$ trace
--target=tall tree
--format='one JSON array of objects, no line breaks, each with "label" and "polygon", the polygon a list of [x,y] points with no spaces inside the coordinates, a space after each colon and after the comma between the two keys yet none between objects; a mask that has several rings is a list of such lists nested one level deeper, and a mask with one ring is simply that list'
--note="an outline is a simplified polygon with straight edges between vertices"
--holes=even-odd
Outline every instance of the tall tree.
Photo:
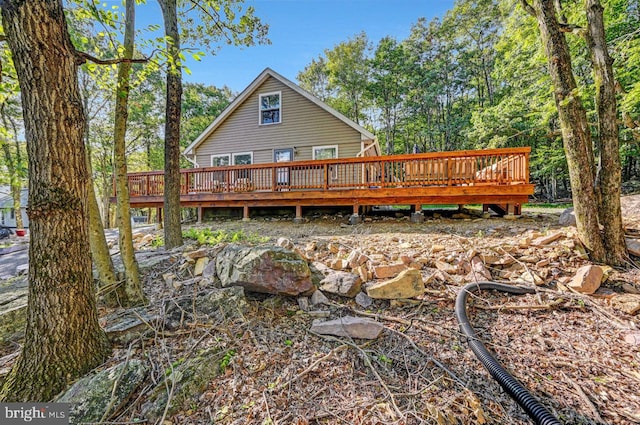
[{"label": "tall tree", "polygon": [[393,154],[397,151],[394,146],[400,119],[400,111],[408,90],[407,73],[408,58],[404,46],[392,38],[386,37],[381,40],[376,49],[373,57],[369,62],[371,69],[371,79],[366,92],[381,113],[382,127],[387,154]]},{"label": "tall tree", "polygon": [[[81,89],[81,93],[83,101],[83,106],[87,120],[84,137],[86,154],[87,172],[88,176],[87,180],[88,194],[89,236],[93,263],[96,269],[100,288],[115,288],[117,284],[117,280],[113,263],[107,243],[103,224],[101,218],[100,211],[95,191],[91,157],[90,131],[89,100],[89,94],[86,85],[88,81],[85,77]],[[115,306],[115,297],[112,297],[110,303]]]},{"label": "tall tree", "polygon": [[[180,165],[180,127],[181,111],[183,54],[180,49],[183,38],[196,42],[209,48],[215,52],[218,47],[216,43],[222,39],[228,44],[251,46],[256,42],[266,41],[268,26],[264,25],[253,15],[254,10],[251,6],[243,10],[244,0],[225,0],[221,1],[205,0],[193,0],[183,3],[176,0],[159,0],[164,20],[167,49],[166,54],[168,61],[166,93],[165,152],[164,220],[165,234],[165,248],[171,248],[182,244],[182,236],[180,224],[180,196],[181,178],[179,169]],[[186,16],[184,25],[180,26],[178,18],[178,6],[184,4],[188,7],[181,16]],[[187,16],[192,11],[198,14],[201,24],[193,26],[193,20]],[[201,54],[195,54],[194,58],[199,59]]]},{"label": "tall tree", "polygon": [[68,33],[61,1],[39,0],[6,0],[1,3],[3,25],[12,53],[20,84],[29,161],[29,211],[31,238],[29,249],[29,290],[25,339],[20,356],[4,382],[0,397],[4,401],[20,401],[49,400],[70,382],[103,362],[110,352],[106,336],[98,324],[88,236],[87,191],[87,174],[83,138],[86,123],[78,88],[77,73],[78,59]]},{"label": "tall tree", "polygon": [[[602,142],[614,145],[601,148],[602,164],[611,167],[605,174],[606,183],[597,186],[591,135],[585,109],[579,94],[572,67],[572,62],[568,44],[565,35],[567,25],[559,20],[555,2],[551,0],[534,0],[533,6],[526,0],[520,0],[524,8],[536,18],[545,52],[548,60],[548,66],[554,89],[554,96],[559,118],[567,160],[579,236],[594,261],[618,265],[622,265],[626,260],[626,251],[622,230],[621,214],[619,206],[620,166],[619,160],[611,157],[619,155],[616,130],[616,141],[611,140],[611,134],[606,134]],[[612,99],[606,93],[609,88],[604,80],[613,76],[604,69],[610,61],[604,37],[602,11],[597,0],[588,0],[589,33],[594,56],[601,56],[595,60],[596,78],[601,83],[599,89],[599,120],[605,132],[611,132],[610,126],[617,126],[615,108],[615,102],[608,104]],[[604,229],[604,239],[600,231],[600,224]],[[613,123],[604,122],[613,119]],[[611,198],[617,196],[617,202]],[[598,47],[594,46],[597,38]],[[607,217],[601,221],[599,217]],[[613,236],[613,240],[605,238]]]},{"label": "tall tree", "polygon": [[125,0],[126,9],[125,28],[123,51],[123,58],[129,60],[119,63],[117,80],[114,123],[114,162],[116,186],[118,226],[119,232],[119,247],[125,271],[125,282],[123,291],[118,291],[119,301],[124,305],[143,305],[145,301],[133,244],[129,197],[129,191],[127,173],[127,165],[125,153],[126,147],[125,143],[128,112],[128,101],[130,89],[131,58],[133,60],[135,27],[135,0]]},{"label": "tall tree", "polygon": [[180,168],[180,127],[182,92],[182,69],[180,47],[180,36],[178,27],[177,0],[158,0],[162,10],[167,41],[167,53],[168,63],[166,89],[165,133],[164,214],[164,238],[165,248],[170,249],[182,245],[180,194],[181,183]]},{"label": "tall tree", "polygon": [[596,88],[596,100],[598,120],[599,148],[599,155],[598,174],[596,182],[600,205],[599,211],[601,223],[606,223],[603,227],[603,239],[606,251],[606,259],[610,264],[621,265],[626,261],[628,255],[623,231],[620,199],[621,193],[621,168],[619,134],[615,79],[612,65],[613,61],[609,54],[605,33],[603,7],[598,0],[586,0],[585,4],[588,24],[587,41],[594,70],[594,80]]}]

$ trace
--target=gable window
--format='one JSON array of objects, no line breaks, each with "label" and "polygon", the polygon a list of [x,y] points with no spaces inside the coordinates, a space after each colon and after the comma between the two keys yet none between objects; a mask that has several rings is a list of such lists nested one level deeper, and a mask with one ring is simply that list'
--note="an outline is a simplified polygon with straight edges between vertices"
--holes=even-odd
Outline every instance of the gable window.
[{"label": "gable window", "polygon": [[281,122],[281,92],[275,92],[271,93],[261,94],[259,97],[259,114],[260,112],[259,121],[260,125],[276,124]]},{"label": "gable window", "polygon": [[338,158],[338,145],[331,145],[329,146],[314,146],[312,149],[312,157],[314,160],[329,159]]},{"label": "gable window", "polygon": [[225,154],[221,155],[211,155],[211,166],[213,167],[226,166],[230,165],[230,155],[228,154]]}]

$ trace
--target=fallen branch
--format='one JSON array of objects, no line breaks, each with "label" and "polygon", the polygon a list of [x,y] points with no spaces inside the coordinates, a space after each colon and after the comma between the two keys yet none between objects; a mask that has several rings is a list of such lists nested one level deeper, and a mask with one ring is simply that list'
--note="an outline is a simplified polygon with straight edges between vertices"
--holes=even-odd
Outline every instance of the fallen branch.
[{"label": "fallen branch", "polygon": [[514,305],[510,304],[497,306],[490,306],[474,305],[474,308],[482,310],[496,310],[500,311],[505,310],[551,310],[559,308],[567,300],[560,298],[549,303],[538,305]]},{"label": "fallen branch", "polygon": [[569,381],[572,385],[576,391],[585,402],[588,406],[592,413],[592,414],[598,423],[606,423],[600,415],[598,410],[591,400],[577,382],[570,378],[563,372],[561,372],[565,380]]}]

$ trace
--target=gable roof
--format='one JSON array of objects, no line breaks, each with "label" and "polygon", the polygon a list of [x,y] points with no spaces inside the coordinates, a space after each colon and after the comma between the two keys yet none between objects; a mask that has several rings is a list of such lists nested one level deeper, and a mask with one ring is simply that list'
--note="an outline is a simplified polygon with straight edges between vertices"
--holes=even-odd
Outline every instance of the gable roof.
[{"label": "gable roof", "polygon": [[375,135],[331,107],[286,78],[269,68],[266,68],[248,87],[244,89],[202,133],[187,147],[183,153],[185,155],[194,155],[193,151],[209,137],[236,109],[246,101],[267,78],[272,77],[307,99],[360,133],[362,138],[366,140],[375,140]]}]

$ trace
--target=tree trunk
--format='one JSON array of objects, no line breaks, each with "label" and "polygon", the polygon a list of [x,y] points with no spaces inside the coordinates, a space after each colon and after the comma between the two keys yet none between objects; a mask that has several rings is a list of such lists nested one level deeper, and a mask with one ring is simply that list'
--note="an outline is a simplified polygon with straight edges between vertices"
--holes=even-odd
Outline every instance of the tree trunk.
[{"label": "tree trunk", "polygon": [[98,322],[94,289],[91,272],[91,258],[88,235],[87,190],[87,174],[83,138],[86,121],[78,88],[76,55],[68,33],[61,1],[40,0],[22,1],[2,1],[2,19],[20,84],[29,162],[29,210],[31,241],[29,249],[29,287],[25,341],[19,358],[4,382],[0,397],[4,401],[47,401],[78,377],[104,362],[110,351],[108,341]]},{"label": "tree trunk", "polygon": [[[86,159],[88,179],[87,180],[89,225],[89,237],[93,263],[97,271],[100,290],[111,288],[115,288],[117,281],[113,263],[106,240],[94,187],[89,140],[89,119],[87,118],[84,137],[85,143]],[[116,306],[115,297],[107,297],[108,304],[112,306]],[[85,96],[84,101],[85,112],[87,108],[87,100]]]},{"label": "tree trunk", "polygon": [[600,143],[600,175],[599,184],[600,206],[599,210],[600,221],[603,226],[603,238],[605,246],[607,264],[616,265],[624,265],[628,256],[625,241],[622,220],[620,199],[621,195],[621,163],[619,151],[619,131],[617,119],[616,88],[612,65],[613,61],[609,55],[605,35],[603,13],[603,8],[598,0],[586,0],[586,7],[588,26],[588,33],[587,40],[594,69],[594,80],[596,88],[596,97]]},{"label": "tree trunk", "polygon": [[165,34],[173,41],[167,44],[169,55],[167,73],[166,96],[165,145],[164,230],[164,242],[167,250],[183,244],[181,224],[180,191],[181,187],[180,164],[180,130],[182,86],[181,60],[179,56],[180,44],[177,17],[177,0],[159,0],[162,11],[165,27]]},{"label": "tree trunk", "polygon": [[560,31],[553,0],[534,0],[534,9],[548,62],[548,66],[554,89],[554,97],[558,111],[569,172],[578,232],[579,237],[588,251],[592,260],[605,263],[606,259],[605,248],[600,234],[598,218],[598,201],[594,185],[592,142],[585,110],[579,96],[572,68],[569,50],[564,34]]},{"label": "tree trunk", "polygon": [[[130,87],[130,80],[131,62],[121,62],[118,69],[115,110],[114,125],[114,164],[116,179],[117,211],[119,235],[119,248],[125,272],[125,278],[124,291],[120,290],[116,293],[120,303],[127,306],[138,305],[143,305],[145,301],[139,274],[138,266],[133,245],[129,192],[127,174],[127,166],[125,153],[126,147],[125,139],[128,114],[128,102]],[[129,59],[133,58],[135,21],[135,0],[126,0],[126,16],[123,57]]]}]

